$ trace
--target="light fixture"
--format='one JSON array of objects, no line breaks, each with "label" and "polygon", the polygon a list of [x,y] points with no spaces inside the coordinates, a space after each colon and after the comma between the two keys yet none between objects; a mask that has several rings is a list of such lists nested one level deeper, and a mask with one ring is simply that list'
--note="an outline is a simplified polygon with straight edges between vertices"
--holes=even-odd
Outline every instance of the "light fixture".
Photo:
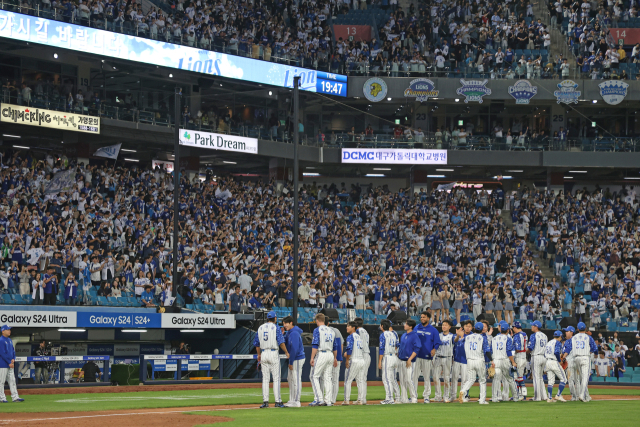
[{"label": "light fixture", "polygon": [[595,104],[599,101],[598,100],[594,100],[596,99],[592,100],[592,103]]},{"label": "light fixture", "polygon": [[565,176],[562,178],[567,179],[573,179],[573,177],[571,176]]},{"label": "light fixture", "polygon": [[139,160],[137,159],[128,158],[124,158],[124,161],[135,162],[139,162]]},{"label": "light fixture", "polygon": [[169,76],[169,78],[173,78],[173,74],[170,73]]},{"label": "light fixture", "polygon": [[121,149],[121,151],[126,152],[133,152],[133,153],[137,152],[137,150],[127,149]]},{"label": "light fixture", "polygon": [[456,97],[455,102],[459,102],[461,100],[457,98]]},{"label": "light fixture", "polygon": [[626,177],[623,179],[628,180],[640,180],[640,177]]},{"label": "light fixture", "polygon": [[390,168],[373,168],[373,170],[382,171],[389,171],[392,169]]},{"label": "light fixture", "polygon": [[272,96],[272,91],[270,91],[268,92],[269,96]]},{"label": "light fixture", "polygon": [[58,54],[56,53],[53,54],[54,59],[58,59]]},{"label": "light fixture", "polygon": [[571,173],[588,173],[588,171],[568,171]]},{"label": "light fixture", "polygon": [[364,176],[369,177],[385,177],[385,174],[367,174]]},{"label": "light fixture", "polygon": [[506,170],[506,172],[515,173],[521,173],[524,171],[522,170]]},{"label": "light fixture", "polygon": [[30,149],[30,147],[17,145],[13,145],[13,148],[24,149],[28,149],[26,150]]},{"label": "light fixture", "polygon": [[427,175],[428,178],[445,178],[445,175]]},{"label": "light fixture", "polygon": [[307,166],[307,167],[304,168],[308,169],[318,169],[316,167],[312,167]]},{"label": "light fixture", "polygon": [[452,172],[455,170],[453,169],[436,169],[436,171],[441,172]]},{"label": "light fixture", "polygon": [[316,176],[320,176],[320,174],[318,173],[303,173],[303,176],[313,177]]},{"label": "light fixture", "polygon": [[[502,176],[501,179],[511,179],[514,177],[510,176]],[[498,179],[499,176],[494,176],[493,179]]]},{"label": "light fixture", "polygon": [[57,330],[60,332],[86,332],[86,329],[75,329],[61,328]]},{"label": "light fixture", "polygon": [[237,164],[237,162],[229,161],[223,161],[223,163],[228,164]]},{"label": "light fixture", "polygon": [[1,135],[4,137],[11,138],[20,138],[22,137],[18,135],[6,134]]},{"label": "light fixture", "polygon": [[146,333],[147,331],[147,329],[122,329],[121,332],[126,333]]},{"label": "light fixture", "polygon": [[183,333],[200,333],[204,332],[204,329],[181,329],[180,332]]},{"label": "light fixture", "polygon": [[389,97],[388,96],[387,101],[391,101],[392,99],[393,98]]}]

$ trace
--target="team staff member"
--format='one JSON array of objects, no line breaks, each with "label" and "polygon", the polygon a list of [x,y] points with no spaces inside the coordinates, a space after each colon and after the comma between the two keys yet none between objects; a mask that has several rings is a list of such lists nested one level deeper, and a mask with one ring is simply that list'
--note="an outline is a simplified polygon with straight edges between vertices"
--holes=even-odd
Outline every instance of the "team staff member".
[{"label": "team staff member", "polygon": [[[36,384],[41,384],[39,383],[47,384],[49,379],[49,375],[48,366],[47,362],[34,362],[35,368],[35,380]],[[35,352],[35,356],[41,357],[50,356],[49,351],[46,346],[46,340],[41,340],[38,347]]]},{"label": "team staff member", "polygon": [[564,351],[570,355],[573,354],[576,367],[580,380],[577,391],[579,400],[586,402],[592,399],[588,395],[588,383],[591,367],[590,353],[597,354],[598,349],[593,338],[585,333],[586,325],[582,322],[577,324],[579,333],[566,342]]},{"label": "team staff member", "polygon": [[344,398],[343,406],[348,406],[351,394],[351,386],[354,379],[356,380],[358,391],[358,398],[354,405],[364,405],[366,401],[366,389],[365,385],[366,381],[366,377],[364,373],[365,362],[364,355],[364,344],[361,336],[357,333],[358,325],[354,320],[347,324],[347,330],[348,336],[346,342],[346,346],[344,355],[345,365]]},{"label": "team staff member", "polygon": [[545,350],[548,340],[547,336],[539,330],[542,326],[540,322],[536,320],[532,324],[532,333],[529,340],[528,349],[531,353],[530,366],[534,389],[534,401],[546,401],[546,390],[544,385],[543,374],[546,365]]},{"label": "team staff member", "polygon": [[2,335],[0,338],[0,403],[8,403],[4,391],[4,387],[5,381],[7,381],[11,392],[12,402],[23,402],[25,399],[20,398],[17,389],[14,371],[15,363],[15,349],[12,340],[9,338],[11,334],[11,327],[4,325],[0,328]]},{"label": "team staff member", "polygon": [[[337,366],[337,341],[335,338],[335,334],[331,328],[325,325],[326,318],[324,314],[320,313],[315,316],[315,320],[317,327],[313,332],[312,347],[312,351],[310,364],[312,368],[310,375],[315,398],[309,406],[331,406],[333,393],[332,386],[332,374],[333,368]],[[323,383],[323,388],[320,386],[321,378]]]},{"label": "team staff member", "polygon": [[101,372],[98,366],[94,362],[90,360],[85,363],[80,373],[83,379],[83,382],[96,382],[96,376],[100,374]]},{"label": "team staff member", "polygon": [[267,322],[259,327],[254,340],[253,344],[256,349],[258,362],[261,366],[263,378],[262,379],[263,403],[260,408],[269,408],[269,387],[270,377],[273,376],[273,389],[276,407],[285,407],[282,403],[280,392],[281,370],[278,348],[281,348],[288,359],[290,356],[284,342],[284,338],[280,329],[276,326],[277,318],[275,311],[270,311],[267,315]]},{"label": "team staff member", "polygon": [[497,402],[501,401],[500,384],[504,382],[506,384],[504,393],[507,398],[502,400],[508,400],[509,389],[515,401],[517,395],[515,382],[511,373],[511,369],[517,367],[514,357],[514,347],[512,338],[508,335],[509,325],[505,320],[499,323],[500,334],[493,338],[491,346],[493,357],[492,365],[495,369],[495,375],[492,382],[492,401]]},{"label": "team staff member", "polygon": [[[458,383],[458,379],[460,379],[460,387],[463,387],[467,379],[467,360],[464,347],[465,343],[465,338],[470,335],[473,327],[473,323],[471,320],[462,321],[462,328],[458,328],[456,331],[456,335],[454,338],[454,360],[452,372],[453,382],[450,395],[448,400],[452,401],[456,399],[458,395],[457,391]],[[468,401],[468,396],[465,396],[465,401]]]},{"label": "team staff member", "polygon": [[526,354],[528,337],[522,330],[521,323],[517,321],[512,324],[512,329],[514,332],[513,339],[515,354],[514,359],[517,365],[517,377],[516,381],[518,393],[517,401],[526,400],[527,393],[527,389],[524,382],[524,374],[527,361]]},{"label": "team staff member", "polygon": [[[399,355],[400,362],[399,367],[400,386],[401,388],[400,403],[417,403],[417,393],[413,383],[412,366],[412,362],[414,361],[421,349],[421,341],[414,329],[417,323],[412,319],[408,319],[404,325],[405,334],[403,334],[400,340]],[[407,389],[410,395],[410,401],[406,401],[407,393]]]},{"label": "team staff member", "polygon": [[[367,381],[369,369],[371,362],[370,348],[369,346],[370,342],[370,338],[368,333],[363,327],[363,319],[359,317],[354,319],[357,325],[357,331],[358,335],[362,338],[363,346],[364,367],[365,385],[364,383],[365,390],[364,395],[366,398]],[[366,400],[362,403],[366,404]]]},{"label": "team staff member", "polygon": [[[548,383],[548,391],[547,402],[551,403],[555,401],[566,402],[566,401],[561,395],[562,392],[567,382],[566,374],[560,364],[563,345],[561,341],[562,337],[562,331],[554,331],[554,339],[548,342],[545,349],[546,366],[544,371],[547,373]],[[558,394],[553,398],[553,387],[556,376],[560,380]]]},{"label": "team staff member", "polygon": [[283,320],[283,326],[286,331],[284,336],[285,340],[285,345],[289,354],[288,368],[289,370],[287,379],[289,386],[289,401],[283,406],[288,407],[300,407],[301,389],[301,378],[305,357],[303,342],[301,336],[302,330],[293,324],[293,318],[287,315]]},{"label": "team staff member", "polygon": [[[442,333],[439,334],[440,344],[436,351],[436,355],[434,361],[434,368],[435,392],[434,401],[439,402],[444,401],[446,403],[450,403],[451,387],[451,374],[453,358],[453,342],[455,335],[451,334],[450,330],[453,325],[451,320],[447,319],[442,322]],[[443,395],[440,382],[441,374],[444,382],[444,393]]]},{"label": "team staff member", "polygon": [[414,365],[413,366],[413,383],[417,396],[417,391],[419,383],[419,376],[422,374],[424,381],[423,399],[425,404],[430,403],[431,385],[431,372],[433,368],[433,360],[440,343],[439,333],[435,327],[431,325],[431,314],[425,311],[421,314],[420,319],[421,324],[415,328],[415,332],[421,340],[421,347]]},{"label": "team staff member", "polygon": [[486,376],[485,353],[491,353],[491,348],[487,339],[486,335],[482,333],[484,326],[481,322],[477,322],[474,327],[477,332],[465,337],[465,350],[467,361],[468,375],[467,380],[461,390],[458,399],[460,403],[464,403],[466,394],[472,386],[477,376],[480,384],[480,389],[479,404],[489,404],[486,401]]},{"label": "team staff member", "polygon": [[379,359],[378,364],[381,368],[383,384],[385,389],[385,400],[381,401],[381,404],[394,404],[394,397],[400,400],[400,392],[396,378],[396,372],[400,363],[397,356],[399,341],[397,333],[394,331],[390,321],[385,319],[380,322],[381,333],[379,339]]}]

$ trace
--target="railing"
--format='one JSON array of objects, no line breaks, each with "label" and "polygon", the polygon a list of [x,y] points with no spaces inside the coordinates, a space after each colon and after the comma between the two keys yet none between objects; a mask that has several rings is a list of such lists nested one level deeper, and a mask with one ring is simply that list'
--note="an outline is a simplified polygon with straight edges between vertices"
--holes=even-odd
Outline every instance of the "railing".
[{"label": "railing", "polygon": [[[245,333],[241,338],[232,348],[228,353],[235,355],[248,355],[252,349],[253,345],[254,332],[249,329],[245,328]],[[246,363],[246,359],[233,359],[226,362],[223,367],[223,374],[224,378],[230,378],[242,363]]]}]

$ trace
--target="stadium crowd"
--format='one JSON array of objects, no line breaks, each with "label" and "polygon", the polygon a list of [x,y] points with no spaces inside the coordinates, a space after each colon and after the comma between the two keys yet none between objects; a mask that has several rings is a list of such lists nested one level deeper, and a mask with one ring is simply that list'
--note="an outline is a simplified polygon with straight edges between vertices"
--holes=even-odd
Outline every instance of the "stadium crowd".
[{"label": "stadium crowd", "polygon": [[[410,316],[430,307],[436,323],[450,317],[452,307],[458,324],[462,313],[493,313],[497,320],[560,320],[563,311],[573,311],[578,319],[599,322],[598,318],[637,322],[640,305],[640,282],[634,189],[611,195],[606,190],[563,195],[527,190],[508,195],[514,221],[514,228],[506,227],[500,209],[506,201],[503,191],[418,191],[412,201],[406,189],[392,193],[382,188],[336,185],[318,187],[306,184],[300,195],[301,275],[298,290],[302,306],[363,309],[382,314],[404,309]],[[172,176],[159,169],[79,165],[65,158],[36,160],[28,150],[4,156],[0,201],[0,277],[5,288],[13,288],[22,295],[31,295],[34,304],[91,304],[90,290],[94,288],[99,296],[117,297],[132,291],[141,306],[172,305]],[[279,190],[275,182],[243,182],[230,178],[200,181],[199,176],[181,181],[179,258],[180,296],[187,304],[197,300],[217,310],[239,311],[244,304],[255,309],[292,306],[292,252],[291,184]],[[75,172],[75,188],[56,194],[54,174],[69,167]],[[558,275],[546,280],[539,264],[550,262]],[[537,234],[539,252],[526,246],[532,232]]]}]

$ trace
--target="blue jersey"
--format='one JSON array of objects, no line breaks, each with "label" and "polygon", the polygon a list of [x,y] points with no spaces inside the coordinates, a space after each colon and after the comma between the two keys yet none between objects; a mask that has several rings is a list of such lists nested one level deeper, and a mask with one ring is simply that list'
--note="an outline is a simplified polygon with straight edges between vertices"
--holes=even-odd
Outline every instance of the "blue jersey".
[{"label": "blue jersey", "polygon": [[267,322],[259,327],[254,339],[253,344],[255,348],[259,347],[263,350],[277,350],[279,346],[285,342],[282,333],[280,329],[276,324],[271,322]]},{"label": "blue jersey", "polygon": [[436,328],[429,324],[426,327],[419,323],[414,330],[420,339],[421,345],[420,351],[416,357],[429,360],[432,360],[431,352],[434,348],[437,350],[441,343],[439,333]]},{"label": "blue jersey", "polygon": [[466,354],[464,346],[466,337],[470,335],[471,334],[466,334],[465,336],[454,343],[454,362],[457,362],[463,364],[467,364],[467,361]]},{"label": "blue jersey", "polygon": [[[416,332],[413,331],[408,333],[403,334],[400,340],[399,356],[400,360],[407,361],[412,354],[412,353],[416,353],[416,355],[420,352],[421,346],[421,341]],[[412,360],[415,361],[415,358]]]},{"label": "blue jersey", "polygon": [[[12,360],[15,360],[15,350],[12,341],[9,337],[0,336],[0,368],[8,368]],[[1,386],[4,387],[4,384]]]},{"label": "blue jersey", "polygon": [[289,364],[292,365],[294,361],[299,360],[304,360],[305,358],[303,343],[301,336],[302,331],[299,327],[295,326],[290,330],[285,333],[285,344],[288,351],[290,355],[289,360]]}]

